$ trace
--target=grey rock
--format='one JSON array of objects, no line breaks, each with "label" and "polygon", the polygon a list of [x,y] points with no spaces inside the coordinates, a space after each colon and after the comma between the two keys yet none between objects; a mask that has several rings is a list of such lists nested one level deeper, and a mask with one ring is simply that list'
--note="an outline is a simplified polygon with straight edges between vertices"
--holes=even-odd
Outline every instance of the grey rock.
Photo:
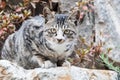
[{"label": "grey rock", "polygon": [[39,68],[28,70],[23,69],[23,68],[18,66],[14,63],[10,62],[6,60],[0,60],[0,80],[118,80],[118,75],[117,73],[113,71],[101,70],[96,70],[81,68],[73,66],[69,67],[61,67],[51,68],[47,69]]},{"label": "grey rock", "polygon": [[96,16],[96,27],[95,25],[96,35],[97,43],[101,42],[100,41],[106,44],[104,45],[103,46],[103,52],[105,53],[107,50],[107,48],[112,48],[112,50],[109,54],[108,56],[112,58],[114,60],[118,62],[120,62],[120,44],[119,46],[120,42],[120,13],[119,15],[120,11],[120,0],[95,0],[95,6],[97,15]]}]

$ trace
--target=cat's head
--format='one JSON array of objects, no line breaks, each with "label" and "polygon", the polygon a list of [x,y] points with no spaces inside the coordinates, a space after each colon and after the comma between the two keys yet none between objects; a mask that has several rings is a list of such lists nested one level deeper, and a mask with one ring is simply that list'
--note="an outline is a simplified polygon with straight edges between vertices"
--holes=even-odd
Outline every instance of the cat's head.
[{"label": "cat's head", "polygon": [[71,45],[72,47],[75,43],[77,38],[77,32],[76,28],[77,29],[76,25],[72,21],[68,19],[67,15],[63,14],[57,14],[54,19],[49,20],[45,25],[44,33],[44,37],[46,41],[46,42],[50,48],[54,50],[54,49],[59,50],[55,48],[57,47],[59,48],[61,47],[68,48],[66,47]]}]

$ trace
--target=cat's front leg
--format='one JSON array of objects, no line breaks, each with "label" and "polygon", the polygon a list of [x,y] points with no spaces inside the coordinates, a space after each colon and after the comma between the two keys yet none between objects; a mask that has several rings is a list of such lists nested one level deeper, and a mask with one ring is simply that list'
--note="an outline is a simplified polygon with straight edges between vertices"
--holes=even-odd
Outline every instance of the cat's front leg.
[{"label": "cat's front leg", "polygon": [[70,67],[71,65],[72,64],[68,61],[66,60],[68,59],[61,59],[63,60],[58,60],[57,62],[57,66],[59,66],[62,67],[60,66],[65,67]]},{"label": "cat's front leg", "polygon": [[49,60],[44,60],[42,57],[38,56],[33,56],[32,60],[37,61],[37,62],[41,68],[47,68],[56,67],[56,64],[53,63]]},{"label": "cat's front leg", "polygon": [[65,60],[62,65],[64,67],[71,67],[71,63],[69,61]]},{"label": "cat's front leg", "polygon": [[56,64],[53,63],[49,60],[45,61],[44,61],[41,66],[41,68],[47,68],[56,67]]}]

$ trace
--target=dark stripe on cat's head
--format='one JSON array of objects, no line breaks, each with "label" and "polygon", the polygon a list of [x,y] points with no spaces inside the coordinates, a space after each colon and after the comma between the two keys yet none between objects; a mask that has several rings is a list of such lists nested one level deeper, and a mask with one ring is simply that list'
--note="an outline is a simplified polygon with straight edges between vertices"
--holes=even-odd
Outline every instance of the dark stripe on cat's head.
[{"label": "dark stripe on cat's head", "polygon": [[58,25],[64,25],[66,21],[68,16],[64,14],[56,14],[55,16],[55,20]]}]

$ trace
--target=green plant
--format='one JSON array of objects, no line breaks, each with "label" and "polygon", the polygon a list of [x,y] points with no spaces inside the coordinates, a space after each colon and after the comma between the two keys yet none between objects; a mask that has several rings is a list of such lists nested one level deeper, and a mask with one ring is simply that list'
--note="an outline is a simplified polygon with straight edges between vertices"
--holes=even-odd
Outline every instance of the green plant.
[{"label": "green plant", "polygon": [[101,59],[104,64],[105,62],[105,64],[108,68],[117,72],[120,72],[120,67],[118,66],[116,66],[112,65],[116,62],[110,62],[108,56],[105,56],[105,54],[103,52],[100,56]]},{"label": "green plant", "polygon": [[17,28],[20,24],[21,23],[27,18],[30,16],[30,11],[28,11],[24,10],[23,13],[11,13],[9,14],[5,12],[2,12],[5,14],[1,14],[0,17],[0,38],[5,39],[3,37],[7,34],[8,35],[12,33],[16,30],[16,26]]}]

